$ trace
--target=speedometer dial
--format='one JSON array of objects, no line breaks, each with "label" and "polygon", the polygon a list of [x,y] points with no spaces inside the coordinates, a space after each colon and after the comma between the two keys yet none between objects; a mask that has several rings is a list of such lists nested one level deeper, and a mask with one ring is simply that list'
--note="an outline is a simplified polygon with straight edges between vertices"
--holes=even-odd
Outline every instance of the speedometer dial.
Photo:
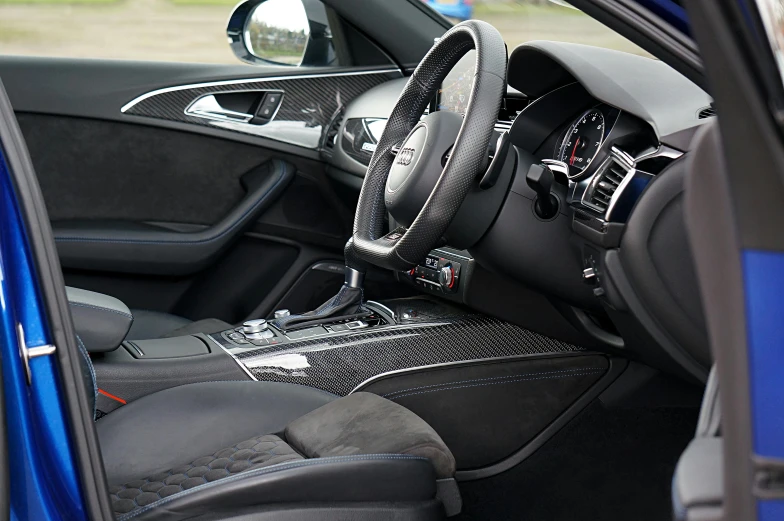
[{"label": "speedometer dial", "polygon": [[602,144],[605,132],[605,121],[603,113],[595,108],[585,113],[573,123],[563,140],[560,150],[559,160],[564,162],[577,171],[581,171],[589,166]]}]

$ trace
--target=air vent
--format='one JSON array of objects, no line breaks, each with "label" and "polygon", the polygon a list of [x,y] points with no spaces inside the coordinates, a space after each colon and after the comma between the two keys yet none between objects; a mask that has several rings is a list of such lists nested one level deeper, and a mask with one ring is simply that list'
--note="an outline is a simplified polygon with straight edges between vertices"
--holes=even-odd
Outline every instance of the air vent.
[{"label": "air vent", "polygon": [[698,118],[701,119],[705,119],[716,116],[716,113],[715,108],[711,107],[705,107],[698,112]]},{"label": "air vent", "polygon": [[624,179],[634,167],[634,159],[626,153],[616,147],[612,147],[611,152],[611,157],[607,159],[594,176],[585,192],[583,199],[583,203],[587,206],[599,212],[604,215],[610,206],[614,195],[622,183]]},{"label": "air vent", "polygon": [[340,128],[344,118],[344,113],[341,111],[336,115],[331,124],[326,134],[324,142],[324,148],[331,150],[335,147]]},{"label": "air vent", "polygon": [[595,187],[591,195],[589,202],[603,214],[607,209],[613,196],[626,174],[626,173],[617,163],[611,162],[602,174]]},{"label": "air vent", "polygon": [[499,132],[510,131],[512,126],[512,122],[498,120],[495,126],[494,127],[495,130]]}]

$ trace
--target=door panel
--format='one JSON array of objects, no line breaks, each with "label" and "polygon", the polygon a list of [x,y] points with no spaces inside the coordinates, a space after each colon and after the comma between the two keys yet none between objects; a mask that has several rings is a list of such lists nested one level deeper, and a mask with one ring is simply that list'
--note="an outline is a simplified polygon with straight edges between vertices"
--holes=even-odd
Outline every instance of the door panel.
[{"label": "door panel", "polygon": [[[337,192],[318,157],[327,128],[343,106],[366,89],[399,75],[400,71],[324,70],[304,75],[304,70],[237,66],[11,58],[0,58],[0,75],[6,83],[30,149],[58,241],[58,246],[67,284],[114,295],[132,307],[171,312],[193,319],[214,317],[233,322],[270,313],[299,281],[314,280],[306,275],[322,261],[342,263],[342,248],[350,234],[356,193]],[[261,104],[265,92],[282,92],[281,104],[272,122],[227,126],[215,118],[185,115],[192,102],[208,94],[248,92]],[[312,287],[299,284],[292,302],[310,306],[329,287],[339,284],[340,274],[335,273]],[[381,276],[377,286],[379,294],[392,280]],[[233,102],[243,97],[231,94],[219,99]]]},{"label": "door panel", "polygon": [[51,220],[91,219],[183,222],[208,225],[215,224],[235,207],[245,194],[240,182],[242,175],[272,158],[272,152],[263,148],[184,132],[110,121],[16,112],[33,160]]}]

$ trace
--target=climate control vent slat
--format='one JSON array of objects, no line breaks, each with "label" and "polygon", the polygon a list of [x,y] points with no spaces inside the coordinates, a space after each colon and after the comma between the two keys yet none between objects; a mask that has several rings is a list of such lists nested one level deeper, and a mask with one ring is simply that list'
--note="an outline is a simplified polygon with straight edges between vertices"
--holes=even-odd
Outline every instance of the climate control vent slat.
[{"label": "climate control vent slat", "polygon": [[326,134],[324,141],[324,147],[329,150],[333,150],[336,144],[340,129],[342,123],[344,118],[344,114],[342,111],[336,115],[331,124]]},{"label": "climate control vent slat", "polygon": [[632,168],[634,160],[624,152],[617,148],[613,147],[611,156],[598,170],[586,191],[583,197],[583,203],[587,206],[605,215],[615,194]]}]

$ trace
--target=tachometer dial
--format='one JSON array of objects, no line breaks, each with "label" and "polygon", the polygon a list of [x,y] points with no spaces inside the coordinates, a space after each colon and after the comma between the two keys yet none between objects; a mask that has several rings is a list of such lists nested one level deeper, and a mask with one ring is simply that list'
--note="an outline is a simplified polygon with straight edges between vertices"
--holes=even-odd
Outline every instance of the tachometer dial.
[{"label": "tachometer dial", "polygon": [[592,162],[603,142],[605,131],[605,121],[603,113],[595,108],[587,112],[577,119],[569,129],[561,144],[559,160],[564,162],[577,171],[582,171]]}]

